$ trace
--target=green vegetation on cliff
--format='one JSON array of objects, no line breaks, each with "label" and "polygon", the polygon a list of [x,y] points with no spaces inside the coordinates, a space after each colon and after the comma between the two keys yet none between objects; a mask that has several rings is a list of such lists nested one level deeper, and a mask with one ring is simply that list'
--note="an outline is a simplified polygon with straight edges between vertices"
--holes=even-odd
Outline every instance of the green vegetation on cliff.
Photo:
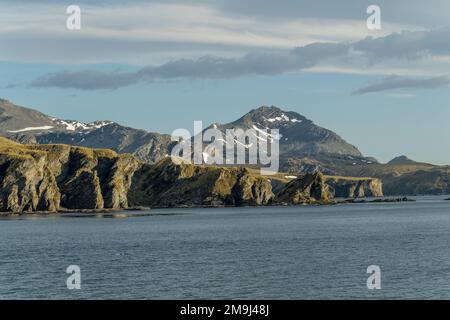
[{"label": "green vegetation on cliff", "polygon": [[93,149],[63,145],[43,145],[33,144],[23,145],[0,137],[0,211],[16,212],[53,211],[64,209],[99,209],[108,208],[115,209],[126,208],[130,205],[135,206],[168,207],[203,206],[243,206],[277,204],[331,203],[334,197],[349,197],[382,196],[381,183],[378,179],[323,176],[320,172],[312,174],[303,174],[298,177],[287,176],[282,173],[272,176],[261,176],[259,169],[235,166],[214,166],[186,164],[175,158],[167,157],[153,165],[142,163],[130,154],[118,154],[108,149]]},{"label": "green vegetation on cliff", "polygon": [[246,205],[264,205],[270,203],[274,197],[270,180],[266,177],[256,175],[251,170],[241,167],[200,166],[182,163],[173,163],[172,158],[167,157],[153,166],[145,165],[135,174],[130,195],[130,204],[163,207],[190,206],[223,206]]},{"label": "green vegetation on cliff", "polygon": [[62,208],[77,209],[127,208],[128,204],[128,192],[131,182],[131,177],[141,163],[130,155],[118,155],[110,150],[106,150],[82,148],[65,145],[22,145],[0,137],[0,211],[21,212],[44,211],[57,211]]}]

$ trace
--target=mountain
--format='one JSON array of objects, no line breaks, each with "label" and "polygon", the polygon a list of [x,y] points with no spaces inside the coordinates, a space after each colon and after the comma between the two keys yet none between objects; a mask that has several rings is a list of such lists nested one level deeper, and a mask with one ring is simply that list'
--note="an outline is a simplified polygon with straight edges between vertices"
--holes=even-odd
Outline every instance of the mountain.
[{"label": "mountain", "polygon": [[172,143],[170,136],[146,131],[123,126],[113,122],[109,122],[92,130],[86,130],[55,132],[43,132],[35,136],[36,142],[42,144],[57,143],[74,145],[92,148],[96,148],[111,149],[119,153],[132,153],[140,159],[149,163],[154,163],[168,154]]},{"label": "mountain", "polygon": [[[0,99],[0,134],[5,135],[27,131],[31,132],[34,131],[38,132],[44,130],[52,129],[56,127],[55,122],[48,116],[37,111],[28,108],[17,106],[4,99]],[[58,131],[61,128],[57,127]]]},{"label": "mountain", "polygon": [[114,122],[108,121],[97,121],[90,123],[85,123],[74,120],[62,120],[44,114],[29,108],[17,106],[6,100],[0,98],[0,135],[4,136],[23,143],[56,144],[66,144],[92,148],[98,148],[111,149],[119,153],[133,153],[140,159],[147,162],[152,163],[164,157],[168,152],[172,143],[170,135],[149,132],[124,126]]},{"label": "mountain", "polygon": [[416,164],[417,162],[408,158],[407,156],[403,155],[396,157],[391,160],[386,164],[391,165],[401,165]]},{"label": "mountain", "polygon": [[262,106],[249,112],[237,120],[226,124],[220,124],[216,123],[208,127],[217,129],[224,133],[228,130],[233,129],[253,129],[264,135],[262,130],[271,129],[279,129],[279,135],[280,154],[284,160],[291,157],[333,158],[338,157],[343,157],[349,160],[360,161],[365,159],[356,147],[348,143],[337,134],[329,130],[316,125],[312,121],[297,113],[284,111],[274,106]]},{"label": "mountain", "polygon": [[[141,160],[150,163],[155,163],[169,153],[175,143],[171,141],[171,135],[150,132],[125,126],[109,121],[98,121],[90,123],[85,123],[73,120],[61,120],[28,108],[17,106],[6,100],[0,100],[0,135],[25,143],[54,144],[67,144],[92,148],[108,148],[120,153],[132,153]],[[208,128],[215,127],[224,133],[228,129],[253,129],[257,130],[268,129],[280,129],[280,155],[282,163],[291,157],[307,157],[336,162],[364,163],[368,161],[355,146],[348,143],[334,132],[316,125],[312,121],[297,113],[284,111],[276,107],[263,106],[252,110],[236,121],[224,124],[213,124]]]},{"label": "mountain", "polygon": [[[237,120],[224,124],[214,123],[208,128],[216,128],[224,133],[229,129],[254,129],[261,132],[265,129],[279,129],[280,157],[280,171],[297,176],[306,172],[313,173],[320,171],[328,176],[374,177],[382,180],[385,195],[436,194],[450,193],[450,167],[415,162],[404,156],[397,157],[387,164],[381,164],[374,158],[364,157],[358,149],[330,130],[318,126],[310,120],[295,112],[284,111],[276,107],[263,106],[252,110]],[[73,120],[61,120],[28,108],[17,106],[6,100],[0,98],[0,135],[24,143],[53,144],[65,144],[90,148],[107,148],[119,153],[131,153],[144,162],[154,164],[169,154],[175,142],[171,141],[170,135],[151,132],[124,126],[110,121],[100,121],[85,123]]]}]

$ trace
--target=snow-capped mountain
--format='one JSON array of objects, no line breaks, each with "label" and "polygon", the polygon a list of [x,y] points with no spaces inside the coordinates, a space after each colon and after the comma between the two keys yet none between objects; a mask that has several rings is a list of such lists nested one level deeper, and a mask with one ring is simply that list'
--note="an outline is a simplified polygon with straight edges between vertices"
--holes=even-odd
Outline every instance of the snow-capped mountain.
[{"label": "snow-capped mountain", "polygon": [[66,132],[64,131],[81,132],[92,131],[113,123],[110,121],[97,121],[90,123],[85,123],[73,120],[63,120],[48,116],[38,111],[32,109],[19,106],[13,104],[7,100],[0,99],[0,132],[3,134],[15,134],[19,133],[24,134],[35,134],[53,132]]},{"label": "snow-capped mountain", "polygon": [[113,122],[111,121],[97,121],[89,123],[85,123],[77,121],[71,120],[62,120],[54,118],[51,119],[58,125],[58,127],[62,126],[65,127],[65,130],[70,131],[89,131],[98,129],[108,125],[113,124]]},{"label": "snow-capped mountain", "polygon": [[[207,128],[216,128],[225,134],[227,130],[236,129],[243,129],[241,130],[253,129],[258,132],[257,139],[262,139],[264,143],[268,139],[279,139],[280,153],[284,158],[293,157],[311,157],[336,155],[341,156],[347,156],[351,159],[361,158],[363,156],[356,147],[348,143],[337,134],[329,130],[316,125],[312,121],[297,113],[284,111],[279,108],[272,106],[262,106],[249,112],[239,119],[235,121],[225,124],[220,124],[216,123]],[[270,134],[270,129],[279,129],[279,135],[275,137]]]},{"label": "snow-capped mountain", "polygon": [[[169,154],[173,145],[170,135],[149,132],[142,130],[123,126],[117,123],[109,121],[98,121],[90,123],[59,119],[51,117],[32,109],[17,106],[6,100],[0,100],[0,135],[6,136],[21,142],[34,143],[60,143],[95,148],[108,148],[123,153],[132,153],[141,159],[150,163],[154,162]],[[214,123],[209,128],[216,128],[225,134],[227,129],[253,129],[257,131],[256,139],[267,141],[279,140],[281,162],[286,161],[290,158],[302,158],[307,157],[312,159],[344,162],[348,164],[362,164],[377,161],[372,159],[364,158],[356,147],[348,143],[334,132],[316,125],[310,120],[295,112],[284,111],[276,107],[262,106],[249,112],[235,121],[224,124]],[[272,135],[267,129],[279,129],[279,135]],[[235,139],[235,145],[242,142]],[[206,149],[205,157],[209,156]]]},{"label": "snow-capped mountain", "polygon": [[97,121],[90,123],[85,123],[74,120],[62,120],[44,114],[33,109],[17,106],[6,100],[0,99],[0,135],[5,136],[24,143],[60,143],[95,148],[105,148],[112,149],[121,153],[133,153],[141,159],[151,163],[165,156],[170,148],[171,140],[169,135],[164,135],[157,133],[153,133],[138,129],[123,126],[117,123],[109,121]]}]

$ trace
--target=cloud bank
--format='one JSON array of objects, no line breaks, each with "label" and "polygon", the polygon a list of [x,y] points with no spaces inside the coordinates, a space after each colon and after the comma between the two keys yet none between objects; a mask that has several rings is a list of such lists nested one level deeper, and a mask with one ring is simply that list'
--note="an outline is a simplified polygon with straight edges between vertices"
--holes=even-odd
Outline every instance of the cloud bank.
[{"label": "cloud bank", "polygon": [[380,82],[359,89],[352,93],[358,95],[364,94],[383,91],[389,90],[400,89],[433,89],[442,87],[446,86],[450,84],[450,78],[445,76],[428,78],[424,79],[417,79],[405,78],[396,76],[392,76],[385,79]]},{"label": "cloud bank", "polygon": [[[233,58],[210,56],[205,56],[195,59],[177,59],[155,66],[144,67],[135,72],[111,72],[88,70],[73,72],[64,71],[42,76],[31,82],[30,87],[47,87],[68,88],[84,90],[115,89],[143,82],[148,82],[185,79],[213,79],[232,78],[253,75],[276,75],[292,72],[296,72],[323,65],[343,66],[358,69],[375,69],[381,64],[391,62],[415,65],[420,61],[424,61],[442,58],[450,57],[450,28],[442,28],[437,30],[394,33],[384,37],[374,38],[370,37],[354,42],[317,42],[285,51],[260,51],[246,54],[241,57]],[[386,84],[379,84],[358,90],[355,94],[360,94],[382,90],[385,86],[395,88],[415,88],[426,87],[431,88],[439,86],[446,78],[440,77],[416,82],[412,80],[388,79]]]}]

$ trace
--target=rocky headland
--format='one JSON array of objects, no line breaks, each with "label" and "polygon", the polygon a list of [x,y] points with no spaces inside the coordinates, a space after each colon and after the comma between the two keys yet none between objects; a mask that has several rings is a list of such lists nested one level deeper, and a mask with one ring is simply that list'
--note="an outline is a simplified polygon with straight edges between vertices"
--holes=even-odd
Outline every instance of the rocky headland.
[{"label": "rocky headland", "polygon": [[139,161],[130,155],[124,154],[119,155],[110,150],[92,149],[76,147],[65,145],[22,145],[0,137],[0,211],[13,212],[24,212],[45,211],[56,212],[63,208],[70,209],[128,208],[128,191],[130,187],[132,176],[139,166]]},{"label": "rocky headland", "polygon": [[337,197],[357,198],[368,196],[382,196],[382,184],[378,179],[325,176],[320,172],[302,174],[297,177],[287,179],[283,174],[272,176],[261,176],[258,169],[245,167],[234,167],[198,165],[188,164],[173,158],[167,157],[152,165],[144,162],[129,154],[118,154],[112,150],[102,149],[94,149],[58,144],[20,144],[4,138],[0,138],[0,212],[28,213],[35,212],[51,212],[116,210],[139,207],[252,206],[286,204],[332,204]]}]

